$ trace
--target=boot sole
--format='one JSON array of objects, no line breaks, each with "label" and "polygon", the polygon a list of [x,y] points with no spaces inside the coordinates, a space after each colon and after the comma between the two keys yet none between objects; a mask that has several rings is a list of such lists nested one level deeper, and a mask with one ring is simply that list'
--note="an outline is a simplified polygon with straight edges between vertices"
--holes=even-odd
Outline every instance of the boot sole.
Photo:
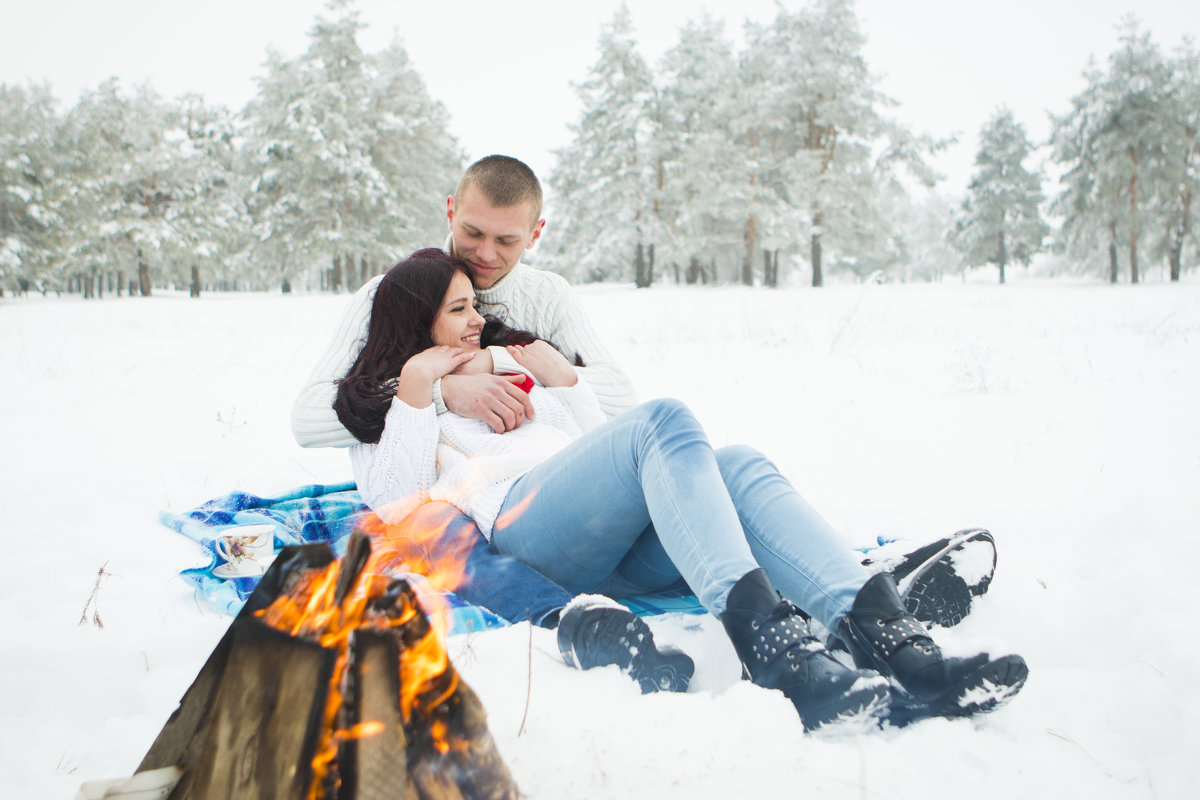
[{"label": "boot sole", "polygon": [[[962,621],[970,611],[973,598],[987,592],[996,563],[994,540],[990,532],[984,529],[966,529],[951,536],[942,547],[926,555],[922,562],[911,572],[898,579],[897,588],[909,612],[924,623],[944,627],[952,627]],[[952,559],[953,554],[962,552],[966,547],[986,543],[990,546],[991,568],[977,583],[970,584],[956,572]]]}]

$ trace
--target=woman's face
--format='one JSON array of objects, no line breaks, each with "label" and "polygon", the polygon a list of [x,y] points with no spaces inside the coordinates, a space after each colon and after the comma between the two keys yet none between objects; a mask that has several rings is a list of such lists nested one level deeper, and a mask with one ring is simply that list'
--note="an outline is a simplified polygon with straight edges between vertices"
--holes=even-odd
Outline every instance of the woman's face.
[{"label": "woman's face", "polygon": [[480,350],[480,333],[484,324],[484,319],[475,309],[476,298],[471,279],[461,272],[455,272],[448,289],[441,307],[434,321],[431,332],[432,338],[435,344],[461,348],[465,350]]}]

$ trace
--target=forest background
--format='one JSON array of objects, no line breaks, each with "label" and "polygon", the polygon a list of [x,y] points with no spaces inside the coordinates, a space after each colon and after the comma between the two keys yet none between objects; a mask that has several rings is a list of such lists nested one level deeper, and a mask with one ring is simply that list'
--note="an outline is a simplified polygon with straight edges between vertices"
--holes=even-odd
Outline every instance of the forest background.
[{"label": "forest background", "polygon": [[[1003,282],[1014,264],[1046,274],[1089,274],[1114,282],[1178,278],[1198,265],[1194,199],[1200,180],[1200,57],[1191,39],[1160,43],[1135,16],[1117,19],[1115,48],[1077,66],[1078,90],[1062,108],[1049,109],[1049,133],[1035,137],[999,95],[979,134],[969,175],[939,181],[940,158],[955,144],[907,124],[866,57],[864,26],[851,0],[771,4],[768,12],[733,31],[727,18],[700,10],[675,20],[676,39],[653,61],[644,57],[630,11],[624,4],[600,28],[586,76],[572,83],[578,113],[544,176],[552,225],[530,260],[579,281],[743,283],[768,286],[844,279],[886,281],[937,280],[975,270]],[[468,160],[445,105],[432,95],[399,36],[376,50],[362,46],[368,26],[358,3],[333,0],[312,22],[302,52],[267,51],[250,100],[235,110],[195,92],[165,99],[149,81],[130,86],[115,77],[86,88],[65,108],[48,82],[0,83],[0,289],[10,292],[152,293],[156,288],[350,290],[407,252],[444,239],[442,201]],[[534,87],[512,86],[510,117],[493,120],[508,135],[521,128],[522,105],[536,102]],[[497,40],[495,52],[528,58],[539,49],[531,26],[531,42]],[[446,59],[470,60],[449,40]],[[1011,70],[1022,69],[1020,47],[1014,47]]]}]

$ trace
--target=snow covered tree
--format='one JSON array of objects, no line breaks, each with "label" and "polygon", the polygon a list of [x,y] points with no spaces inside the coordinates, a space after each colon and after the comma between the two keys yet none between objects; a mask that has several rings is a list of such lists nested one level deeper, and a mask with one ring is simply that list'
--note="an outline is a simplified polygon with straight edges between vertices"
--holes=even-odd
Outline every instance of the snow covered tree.
[{"label": "snow covered tree", "polygon": [[1024,126],[1014,120],[1011,110],[1002,108],[983,126],[980,136],[980,146],[975,159],[976,170],[968,186],[968,195],[964,202],[951,240],[970,266],[994,264],[999,268],[999,282],[1004,284],[1006,267],[1010,260],[1027,266],[1033,255],[1040,251],[1050,229],[1041,217],[1040,208],[1043,198],[1040,175],[1029,170],[1025,164],[1032,150]]},{"label": "snow covered tree", "polygon": [[949,235],[955,224],[953,207],[950,201],[939,192],[909,192],[902,189],[894,194],[894,206],[885,210],[889,219],[895,220],[905,258],[899,279],[906,282],[912,280],[939,281],[947,275],[964,272],[963,260],[951,244]]},{"label": "snow covered tree", "polygon": [[162,254],[175,235],[169,219],[171,204],[179,198],[179,145],[183,135],[176,107],[165,102],[146,85],[131,94],[122,93],[118,80],[111,78],[94,91],[86,92],[66,115],[56,145],[65,156],[61,176],[73,189],[57,207],[62,220],[62,242],[57,270],[60,280],[80,283],[86,296],[103,290],[103,279],[119,276],[119,283],[136,264],[139,292],[149,295],[156,275],[162,283],[174,277],[163,272]]},{"label": "snow covered tree", "polygon": [[[907,131],[881,114],[880,110],[894,103],[876,89],[877,79],[869,73],[862,51],[865,41],[851,0],[818,0],[800,11],[791,12],[781,5],[771,25],[747,25],[748,42],[744,60],[747,92],[755,95],[747,138],[761,198],[783,198],[786,207],[805,215],[804,225],[792,225],[785,215],[777,215],[777,225],[790,239],[807,232],[813,285],[822,286],[826,254],[840,266],[863,276],[896,260],[895,238],[876,204],[879,182],[901,165],[929,186],[935,177],[924,159],[937,145]],[[752,253],[757,232],[752,215],[746,229],[746,254]]]},{"label": "snow covered tree", "polygon": [[363,53],[356,38],[363,25],[348,2],[332,2],[331,7],[342,12],[336,20],[317,18],[306,53],[291,61],[272,54],[256,99],[248,107],[250,161],[258,168],[252,206],[259,243],[256,260],[270,263],[278,279],[296,278],[314,268],[333,264],[329,279],[336,290],[341,283],[342,264],[360,262],[364,256],[393,258],[414,247],[440,243],[445,219],[438,214],[439,201],[452,191],[463,160],[445,126],[447,116],[441,105],[430,100],[398,42],[376,57]]},{"label": "snow covered tree", "polygon": [[27,88],[0,84],[0,293],[7,289],[22,291],[39,284],[53,266],[54,238],[61,227],[56,216],[57,193],[64,189],[58,175],[57,163],[59,155],[53,143],[60,120],[54,99],[48,86],[31,85]]},{"label": "snow covered tree", "polygon": [[660,217],[668,227],[668,238],[659,255],[662,260],[689,265],[689,280],[698,278],[697,266],[722,262],[739,263],[738,253],[750,185],[744,157],[735,144],[734,126],[743,113],[738,84],[737,63],[731,42],[725,38],[723,24],[707,14],[682,26],[679,42],[664,55],[660,65],[663,87],[659,90],[657,149],[659,157]]},{"label": "snow covered tree", "polygon": [[1190,244],[1190,252],[1194,260],[1200,252],[1194,226],[1193,204],[1200,191],[1200,54],[1188,40],[1180,46],[1171,61],[1171,80],[1168,95],[1174,105],[1178,123],[1177,136],[1170,144],[1166,167],[1168,186],[1177,186],[1174,198],[1168,198],[1166,209],[1166,255],[1171,281],[1179,281],[1182,272],[1185,248]]},{"label": "snow covered tree", "polygon": [[377,208],[376,233],[378,245],[374,250],[394,261],[421,247],[441,246],[445,236],[444,199],[453,191],[464,168],[464,155],[449,133],[449,116],[444,106],[430,97],[423,80],[413,67],[400,41],[395,41],[371,58],[372,76],[370,111],[375,135],[369,150],[373,165],[390,188]]},{"label": "snow covered tree", "polygon": [[251,241],[249,210],[246,201],[251,180],[240,159],[236,121],[227,108],[207,105],[200,96],[190,95],[180,99],[179,124],[184,136],[179,143],[178,186],[168,215],[174,234],[164,255],[178,283],[186,279],[193,296],[199,296],[202,286],[225,289],[236,287],[247,271],[246,257]]},{"label": "snow covered tree", "polygon": [[1143,231],[1159,228],[1152,223],[1166,203],[1177,198],[1176,187],[1171,186],[1169,160],[1170,143],[1177,140],[1178,119],[1169,95],[1170,80],[1167,65],[1148,33],[1142,31],[1134,18],[1122,21],[1119,47],[1109,56],[1108,73],[1092,68],[1086,73],[1087,87],[1073,99],[1071,112],[1054,119],[1054,158],[1068,169],[1062,180],[1065,187],[1053,208],[1064,217],[1061,234],[1068,253],[1090,264],[1096,261],[1096,248],[1102,243],[1107,244],[1110,282],[1118,280],[1118,249],[1124,245],[1128,250],[1130,281],[1140,281],[1139,256]]},{"label": "snow covered tree", "polygon": [[575,279],[635,279],[639,285],[648,285],[649,248],[668,239],[665,224],[659,219],[658,160],[654,139],[654,89],[648,67],[636,47],[628,7],[621,5],[611,22],[603,26],[599,38],[599,55],[587,78],[575,87],[583,106],[581,119],[572,125],[574,141],[556,153],[556,163],[549,179],[557,223],[547,229],[546,242],[553,268]]}]

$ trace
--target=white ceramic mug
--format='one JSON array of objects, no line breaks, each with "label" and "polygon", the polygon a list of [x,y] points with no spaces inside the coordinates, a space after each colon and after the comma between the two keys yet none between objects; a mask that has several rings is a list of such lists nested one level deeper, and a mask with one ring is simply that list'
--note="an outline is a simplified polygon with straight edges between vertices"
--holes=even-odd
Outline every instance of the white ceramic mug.
[{"label": "white ceramic mug", "polygon": [[227,562],[222,571],[230,574],[245,575],[253,575],[262,574],[265,570],[265,562],[274,555],[274,524],[243,525],[233,529],[228,533],[220,535],[215,542],[215,548],[219,556]]}]

